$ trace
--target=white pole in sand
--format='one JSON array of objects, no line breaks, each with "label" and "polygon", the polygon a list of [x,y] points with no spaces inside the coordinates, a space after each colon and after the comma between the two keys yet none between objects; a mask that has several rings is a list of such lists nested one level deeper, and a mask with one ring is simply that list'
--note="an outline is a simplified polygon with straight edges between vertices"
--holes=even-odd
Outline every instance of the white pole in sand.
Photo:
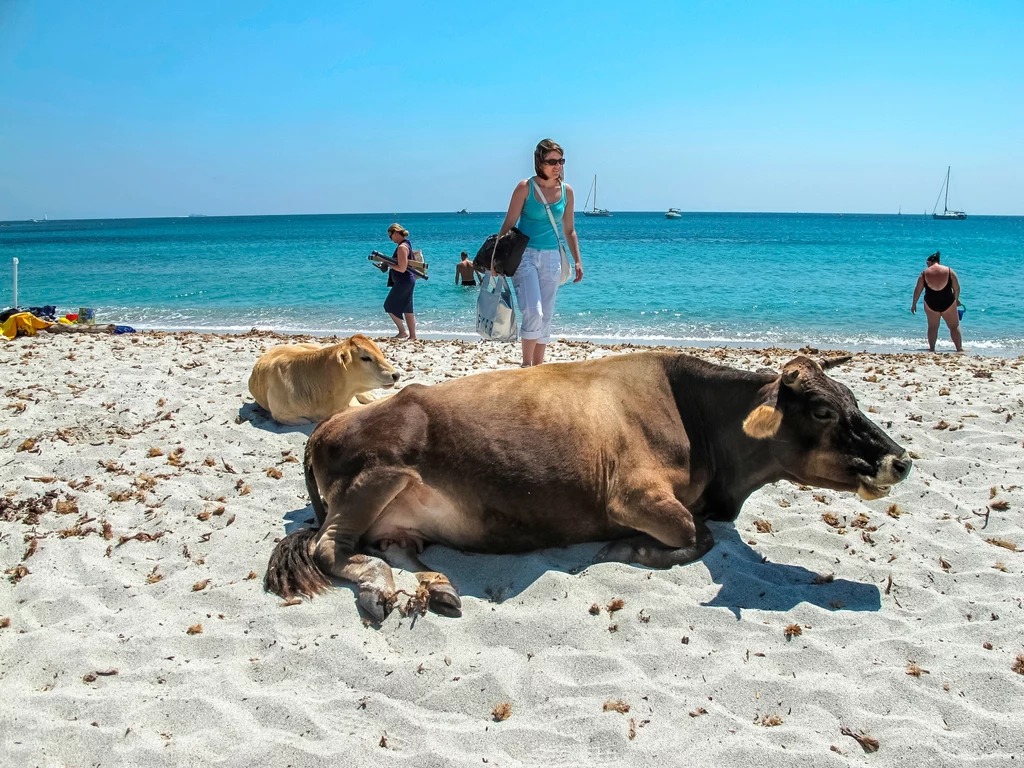
[{"label": "white pole in sand", "polygon": [[18,267],[19,261],[17,257],[13,257],[13,300],[12,307],[17,308],[18,304]]}]

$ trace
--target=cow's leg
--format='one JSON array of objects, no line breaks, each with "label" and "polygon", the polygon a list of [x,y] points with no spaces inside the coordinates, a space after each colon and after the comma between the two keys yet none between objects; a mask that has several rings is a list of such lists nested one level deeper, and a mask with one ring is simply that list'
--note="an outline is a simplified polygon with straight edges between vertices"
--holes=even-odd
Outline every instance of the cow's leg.
[{"label": "cow's leg", "polygon": [[282,425],[291,426],[296,426],[309,423],[309,420],[292,412],[289,407],[290,403],[284,398],[271,391],[267,395],[268,405],[267,409],[271,414],[273,419]]},{"label": "cow's leg", "polygon": [[599,561],[613,561],[644,564],[649,567],[665,568],[698,560],[715,545],[713,536],[703,521],[693,517],[687,508],[666,490],[652,489],[631,492],[624,500],[609,505],[609,514],[615,522],[646,534],[610,543],[594,558]]},{"label": "cow's leg", "polygon": [[328,489],[326,496],[327,514],[324,524],[311,546],[314,560],[322,572],[358,584],[358,601],[361,607],[377,620],[383,620],[393,608],[396,597],[393,576],[390,566],[379,558],[358,553],[357,548],[361,537],[386,507],[408,485],[409,477],[402,472],[362,472],[347,490]]},{"label": "cow's leg", "polygon": [[417,544],[406,541],[383,541],[376,545],[381,557],[394,567],[414,573],[419,583],[427,589],[430,595],[429,609],[444,616],[461,617],[461,600],[457,591],[444,574],[431,570],[419,559]]}]

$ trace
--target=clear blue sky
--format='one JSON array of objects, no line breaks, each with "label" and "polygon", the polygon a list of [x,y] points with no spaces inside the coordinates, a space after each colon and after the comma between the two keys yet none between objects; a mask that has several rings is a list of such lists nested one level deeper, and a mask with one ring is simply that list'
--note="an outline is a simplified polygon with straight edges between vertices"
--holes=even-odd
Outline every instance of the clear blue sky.
[{"label": "clear blue sky", "polygon": [[599,174],[601,205],[616,210],[791,211],[930,212],[948,164],[954,166],[951,203],[974,214],[1024,214],[1024,1],[751,3],[725,2],[630,3],[614,1],[489,3],[207,2],[0,0],[0,219],[295,213],[503,210],[515,182],[532,172],[532,148],[540,138],[551,136],[566,147],[568,176],[582,203],[593,175]]}]

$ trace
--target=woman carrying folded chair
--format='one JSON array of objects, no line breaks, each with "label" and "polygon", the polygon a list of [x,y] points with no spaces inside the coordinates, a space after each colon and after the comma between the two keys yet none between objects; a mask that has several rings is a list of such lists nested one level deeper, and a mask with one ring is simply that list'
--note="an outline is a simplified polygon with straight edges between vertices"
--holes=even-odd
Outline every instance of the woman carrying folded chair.
[{"label": "woman carrying folded chair", "polygon": [[[516,184],[499,237],[515,226],[531,240],[512,279],[521,315],[520,333],[523,357],[522,367],[543,364],[546,346],[551,341],[551,324],[558,287],[563,280],[563,258],[555,223],[559,221],[575,265],[575,283],[582,281],[583,272],[577,235],[574,226],[574,197],[572,188],[563,181],[564,155],[562,148],[549,138],[537,144],[534,155],[536,176]],[[496,273],[492,264],[492,275]]]},{"label": "woman carrying folded chair", "polygon": [[397,246],[394,255],[397,265],[389,270],[388,284],[391,288],[383,307],[397,327],[397,334],[394,338],[416,340],[416,323],[414,314],[413,297],[416,278],[408,263],[412,253],[411,243],[408,239],[409,232],[396,222],[388,227],[388,236]]}]

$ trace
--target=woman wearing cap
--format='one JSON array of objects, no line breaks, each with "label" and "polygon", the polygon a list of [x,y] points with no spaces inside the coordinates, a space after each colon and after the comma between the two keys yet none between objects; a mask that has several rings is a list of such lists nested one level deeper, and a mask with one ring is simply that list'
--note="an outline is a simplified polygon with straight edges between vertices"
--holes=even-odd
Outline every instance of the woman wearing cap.
[{"label": "woman wearing cap", "polygon": [[413,303],[413,295],[415,284],[415,275],[408,267],[408,262],[412,252],[411,243],[408,239],[409,232],[397,222],[388,227],[389,238],[398,245],[393,256],[398,265],[389,270],[389,284],[391,289],[383,305],[385,310],[397,327],[397,333],[395,338],[416,340],[416,327]]},{"label": "woman wearing cap", "polygon": [[529,244],[512,279],[522,317],[520,327],[523,359],[522,366],[527,367],[543,363],[546,346],[551,340],[551,322],[561,274],[561,262],[557,235],[552,226],[544,204],[548,204],[555,221],[560,223],[575,266],[575,283],[582,280],[583,272],[577,235],[574,228],[574,194],[572,188],[563,182],[564,153],[561,147],[549,138],[537,144],[534,155],[535,175],[532,179],[545,201],[540,200],[531,190],[531,179],[520,181],[515,188],[506,217],[499,232],[499,237],[515,226],[530,238]]}]

